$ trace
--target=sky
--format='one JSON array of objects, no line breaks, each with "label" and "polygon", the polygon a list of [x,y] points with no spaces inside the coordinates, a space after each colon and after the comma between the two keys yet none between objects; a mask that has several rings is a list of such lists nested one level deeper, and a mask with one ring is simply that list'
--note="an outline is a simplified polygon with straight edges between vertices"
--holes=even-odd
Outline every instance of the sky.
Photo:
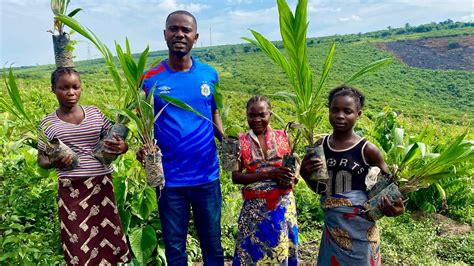
[{"label": "sky", "polygon": [[[178,9],[184,9],[194,14],[198,23],[199,40],[196,47],[243,43],[242,37],[250,37],[249,29],[257,30],[270,40],[281,40],[278,24],[278,12],[275,0],[146,0],[71,0],[69,11],[79,7],[84,9],[74,17],[81,23],[89,28],[109,47],[113,47],[115,40],[122,44],[128,36],[133,52],[140,52],[149,44],[151,51],[167,49],[163,34],[164,25],[167,14]],[[438,22],[450,19],[457,21],[470,22],[474,21],[474,0],[309,0],[308,9],[308,37],[314,37],[353,33],[363,33],[388,28],[402,27],[407,23],[413,26],[433,22]],[[50,8],[50,0],[0,0],[0,64],[19,66],[54,64],[53,47],[51,33],[47,31],[53,29],[53,15]],[[71,36],[78,41],[75,51],[76,61],[101,57],[93,45],[75,33]],[[288,0],[290,7],[294,10],[297,0]]]}]

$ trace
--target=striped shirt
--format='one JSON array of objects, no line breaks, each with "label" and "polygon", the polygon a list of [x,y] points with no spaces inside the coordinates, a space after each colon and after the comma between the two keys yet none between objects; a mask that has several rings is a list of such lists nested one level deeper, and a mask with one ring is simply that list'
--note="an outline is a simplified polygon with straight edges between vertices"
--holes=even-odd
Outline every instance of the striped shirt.
[{"label": "striped shirt", "polygon": [[[111,126],[110,122],[100,110],[94,106],[81,106],[85,116],[83,121],[79,124],[74,124],[63,121],[57,116],[56,112],[49,114],[42,120],[40,124],[43,128],[48,139],[58,138],[78,155],[79,163],[75,169],[71,170],[67,170],[57,169],[58,177],[88,177],[104,175],[113,172],[109,166],[104,165],[93,156],[93,150],[99,142],[101,134],[106,132]],[[45,144],[41,140],[38,144],[38,149],[45,152]]]}]

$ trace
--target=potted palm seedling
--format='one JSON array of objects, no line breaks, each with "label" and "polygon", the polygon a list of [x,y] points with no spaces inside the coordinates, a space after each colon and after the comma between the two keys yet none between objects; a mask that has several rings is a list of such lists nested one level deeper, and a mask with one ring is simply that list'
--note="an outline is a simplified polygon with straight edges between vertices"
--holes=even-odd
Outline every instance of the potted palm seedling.
[{"label": "potted palm seedling", "polygon": [[5,71],[3,76],[5,85],[7,89],[11,102],[12,103],[7,102],[5,98],[0,98],[0,107],[20,120],[29,132],[37,136],[37,140],[45,144],[45,151],[49,159],[53,162],[69,154],[73,157],[73,161],[69,169],[73,169],[78,166],[78,158],[77,154],[60,140],[61,139],[55,138],[49,140],[45,134],[43,128],[37,127],[37,121],[29,114],[25,110],[16,81],[11,67],[7,75]]},{"label": "potted palm seedling", "polygon": [[[425,128],[418,136],[410,138],[407,144],[404,141],[404,129],[399,126],[396,121],[396,113],[385,107],[384,111],[377,117],[374,129],[372,135],[374,142],[379,144],[385,153],[386,160],[392,173],[391,175],[380,173],[378,168],[372,175],[372,185],[368,192],[368,196],[369,200],[364,204],[368,216],[375,220],[380,219],[383,215],[378,207],[381,196],[385,196],[394,203],[397,198],[407,198],[408,194],[422,188],[435,185],[441,196],[446,194],[439,182],[444,179],[448,179],[454,176],[472,175],[472,168],[474,156],[474,141],[465,139],[467,135],[467,131],[457,137],[451,142],[444,146],[438,147],[438,152],[431,151],[426,143],[431,139],[433,132]],[[366,180],[371,180],[370,173]]]},{"label": "potted palm seedling", "polygon": [[[136,104],[130,91],[140,89],[140,78],[146,67],[149,48],[148,47],[140,54],[137,63],[133,58],[128,40],[126,39],[125,52],[120,45],[116,43],[116,47],[117,56],[122,72],[119,72],[119,69],[114,60],[114,57],[110,49],[89,29],[83,26],[76,20],[69,16],[59,15],[57,19],[93,43],[103,56],[107,68],[114,82],[117,94],[120,100],[119,106],[115,109],[122,110],[133,110]],[[125,125],[130,121],[129,117],[117,111],[114,123],[110,130],[103,136],[94,151],[94,156],[105,164],[109,164],[118,157],[116,155],[107,153],[104,148],[104,140],[111,139],[115,135],[125,140],[128,134],[129,130]],[[122,85],[125,78],[126,84]]]},{"label": "potted palm seedling", "polygon": [[[115,43],[118,61],[122,70],[126,85],[122,86],[122,78],[117,66],[114,61],[114,56],[108,47],[102,43],[98,37],[90,30],[82,25],[71,17],[63,16],[58,16],[59,20],[92,42],[103,55],[106,65],[111,75],[121,102],[119,106],[115,109],[117,114],[115,122],[109,133],[105,137],[102,141],[106,138],[111,138],[114,134],[125,140],[128,130],[124,125],[131,120],[137,127],[137,131],[140,141],[148,152],[148,154],[145,159],[145,171],[147,175],[147,181],[150,186],[162,188],[165,184],[161,159],[161,152],[154,139],[153,134],[153,126],[164,108],[155,116],[153,112],[153,92],[146,94],[142,89],[142,81],[141,77],[147,65],[147,61],[149,48],[148,47],[139,55],[137,63],[133,58],[128,40],[126,38],[125,52],[118,43]],[[177,99],[163,95],[159,95],[162,99],[180,108],[193,112],[201,117],[205,117],[196,111],[189,105]],[[99,143],[98,147],[94,150],[94,156],[105,163],[109,163],[117,157],[107,153],[103,148],[103,144]],[[134,114],[135,109],[139,115]],[[153,63],[154,66],[158,61]]]},{"label": "potted palm seedling", "polygon": [[222,169],[230,172],[239,170],[240,161],[239,157],[240,151],[240,145],[238,135],[242,130],[240,127],[232,123],[229,118],[229,114],[230,106],[225,106],[224,104],[223,97],[221,91],[220,86],[217,82],[214,87],[215,89],[214,98],[215,102],[220,114],[224,132],[224,135],[222,139],[221,146],[220,158]]},{"label": "potted palm seedling", "polygon": [[[330,48],[318,81],[314,84],[311,68],[308,61],[306,37],[307,29],[308,25],[307,20],[307,0],[299,0],[296,7],[294,15],[285,0],[277,0],[279,16],[280,30],[284,49],[287,55],[286,56],[268,40],[258,32],[251,30],[250,31],[255,39],[243,38],[245,40],[255,45],[267,54],[273,61],[279,65],[288,78],[292,87],[292,92],[282,92],[275,94],[284,97],[293,103],[298,125],[295,129],[299,131],[298,136],[304,138],[307,146],[307,154],[316,155],[317,149],[315,146],[317,138],[315,133],[322,119],[322,114],[321,110],[324,105],[324,102],[321,97],[332,63],[335,47],[335,42],[333,42]],[[368,73],[385,65],[391,63],[391,58],[386,58],[374,62],[364,67],[345,82],[349,83]],[[326,173],[314,175],[315,179],[318,176],[327,177]],[[295,139],[293,142],[295,146],[300,142]],[[292,158],[288,161],[294,161]]]},{"label": "potted palm seedling", "polygon": [[80,11],[81,11],[81,8],[77,8],[67,14],[67,10],[70,0],[51,0],[51,9],[55,17],[54,22],[53,30],[48,31],[52,33],[53,44],[55,57],[55,62],[57,67],[74,67],[72,51],[72,47],[73,43],[70,39],[70,33],[65,33],[63,23],[57,19],[57,16],[62,15],[72,17]]}]

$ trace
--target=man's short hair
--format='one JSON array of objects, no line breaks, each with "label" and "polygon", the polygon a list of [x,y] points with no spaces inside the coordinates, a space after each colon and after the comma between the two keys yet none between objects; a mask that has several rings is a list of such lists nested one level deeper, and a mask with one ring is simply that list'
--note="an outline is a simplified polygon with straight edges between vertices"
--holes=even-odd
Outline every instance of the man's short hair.
[{"label": "man's short hair", "polygon": [[168,22],[169,18],[173,15],[182,14],[182,15],[186,15],[192,18],[195,25],[196,30],[197,32],[197,22],[195,17],[190,12],[183,10],[178,10],[176,11],[175,11],[169,14],[166,19],[165,26]]}]

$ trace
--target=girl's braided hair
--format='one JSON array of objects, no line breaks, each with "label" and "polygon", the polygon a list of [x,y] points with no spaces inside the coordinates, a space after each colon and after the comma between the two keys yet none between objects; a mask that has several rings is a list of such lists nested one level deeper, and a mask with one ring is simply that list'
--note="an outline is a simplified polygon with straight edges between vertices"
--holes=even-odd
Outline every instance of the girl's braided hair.
[{"label": "girl's braided hair", "polygon": [[329,93],[327,106],[329,107],[334,99],[339,96],[348,96],[354,98],[360,110],[361,109],[363,108],[365,102],[365,98],[364,94],[357,89],[353,87],[351,87],[347,85],[342,85],[332,89]]},{"label": "girl's braided hair", "polygon": [[53,89],[55,88],[56,84],[60,77],[66,74],[71,75],[77,75],[80,79],[80,75],[78,71],[71,67],[59,67],[54,70],[51,75],[51,85]]}]

